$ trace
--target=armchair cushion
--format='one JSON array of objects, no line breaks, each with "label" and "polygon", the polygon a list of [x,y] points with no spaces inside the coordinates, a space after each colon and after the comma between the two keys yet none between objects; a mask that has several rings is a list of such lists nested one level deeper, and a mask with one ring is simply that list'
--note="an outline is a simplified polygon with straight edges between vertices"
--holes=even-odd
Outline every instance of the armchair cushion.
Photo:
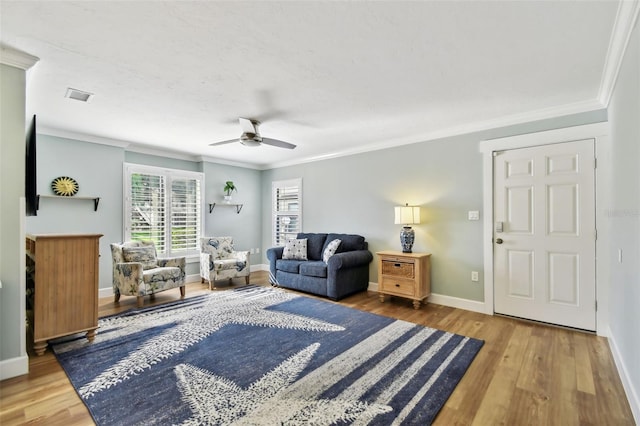
[{"label": "armchair cushion", "polygon": [[144,270],[154,269],[158,267],[156,256],[156,252],[154,246],[141,246],[139,247],[123,247],[122,249],[123,255],[125,262],[136,262],[141,263]]},{"label": "armchair cushion", "polygon": [[143,271],[143,279],[146,284],[174,281],[176,282],[181,279],[181,272],[180,268],[174,267],[156,267],[158,268],[149,269]]}]

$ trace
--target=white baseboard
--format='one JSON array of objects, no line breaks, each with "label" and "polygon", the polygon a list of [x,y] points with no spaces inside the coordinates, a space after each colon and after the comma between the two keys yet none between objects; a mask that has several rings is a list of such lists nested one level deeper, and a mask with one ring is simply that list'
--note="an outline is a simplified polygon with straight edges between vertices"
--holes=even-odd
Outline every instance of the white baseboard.
[{"label": "white baseboard", "polygon": [[250,270],[250,272],[263,271],[269,271],[269,265],[267,264],[254,264],[256,265],[251,265]]},{"label": "white baseboard", "polygon": [[462,309],[470,311],[475,312],[486,314],[486,310],[485,303],[483,302],[468,299],[464,299],[451,296],[444,295],[432,293],[428,298],[428,302],[440,305]]},{"label": "white baseboard", "polygon": [[0,361],[0,381],[10,378],[26,374],[28,374],[29,370],[28,355],[23,355],[23,356],[12,358],[5,360]]},{"label": "white baseboard", "polygon": [[[427,299],[428,303],[432,303],[440,305],[452,307],[480,313],[485,313],[485,303],[477,301],[433,293]],[[368,288],[369,291],[377,292],[379,287],[378,283],[370,282]]]},{"label": "white baseboard", "polygon": [[617,345],[615,339],[609,331],[608,335],[611,336],[608,338],[609,344],[619,376],[621,380],[633,415],[635,420],[636,424],[640,425],[640,400],[638,392],[639,390],[635,389],[624,362],[621,356]]}]

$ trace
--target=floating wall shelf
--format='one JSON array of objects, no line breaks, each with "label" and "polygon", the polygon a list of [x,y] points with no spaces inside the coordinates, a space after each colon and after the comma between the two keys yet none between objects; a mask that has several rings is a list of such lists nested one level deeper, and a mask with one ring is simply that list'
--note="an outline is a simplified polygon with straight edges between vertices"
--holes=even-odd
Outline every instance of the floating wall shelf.
[{"label": "floating wall shelf", "polygon": [[230,204],[224,203],[220,204],[216,203],[209,203],[209,212],[212,213],[213,209],[217,206],[226,206],[235,207],[237,211],[237,214],[239,214],[243,206],[243,204]]},{"label": "floating wall shelf", "polygon": [[41,198],[64,199],[69,200],[94,200],[94,211],[97,211],[98,205],[101,197],[89,197],[67,196],[45,195],[37,195],[36,204],[36,210],[38,210]]}]

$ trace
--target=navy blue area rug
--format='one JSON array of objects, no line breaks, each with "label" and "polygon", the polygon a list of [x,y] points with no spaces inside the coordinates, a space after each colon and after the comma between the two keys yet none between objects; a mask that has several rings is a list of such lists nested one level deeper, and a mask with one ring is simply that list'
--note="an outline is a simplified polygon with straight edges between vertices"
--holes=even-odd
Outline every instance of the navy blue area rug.
[{"label": "navy blue area rug", "polygon": [[266,287],[248,286],[240,289],[208,294],[165,305],[136,310],[100,319],[98,334],[91,344],[81,335],[53,342],[53,351],[98,425],[168,424],[201,425],[263,425],[428,424],[432,422],[482,346],[482,341],[352,309],[337,304]]}]

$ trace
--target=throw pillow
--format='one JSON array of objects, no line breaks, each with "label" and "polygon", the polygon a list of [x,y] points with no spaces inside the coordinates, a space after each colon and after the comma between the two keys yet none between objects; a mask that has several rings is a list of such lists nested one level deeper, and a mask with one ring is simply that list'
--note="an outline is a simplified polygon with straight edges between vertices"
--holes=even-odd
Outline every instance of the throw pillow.
[{"label": "throw pillow", "polygon": [[125,262],[137,262],[142,264],[143,270],[153,269],[158,267],[156,258],[155,247],[151,246],[143,246],[139,247],[123,247],[123,255]]},{"label": "throw pillow", "polygon": [[323,262],[328,263],[329,258],[335,254],[341,242],[341,240],[339,239],[335,239],[328,243],[323,253]]},{"label": "throw pillow", "polygon": [[307,239],[289,239],[285,244],[282,258],[284,259],[307,260]]}]

